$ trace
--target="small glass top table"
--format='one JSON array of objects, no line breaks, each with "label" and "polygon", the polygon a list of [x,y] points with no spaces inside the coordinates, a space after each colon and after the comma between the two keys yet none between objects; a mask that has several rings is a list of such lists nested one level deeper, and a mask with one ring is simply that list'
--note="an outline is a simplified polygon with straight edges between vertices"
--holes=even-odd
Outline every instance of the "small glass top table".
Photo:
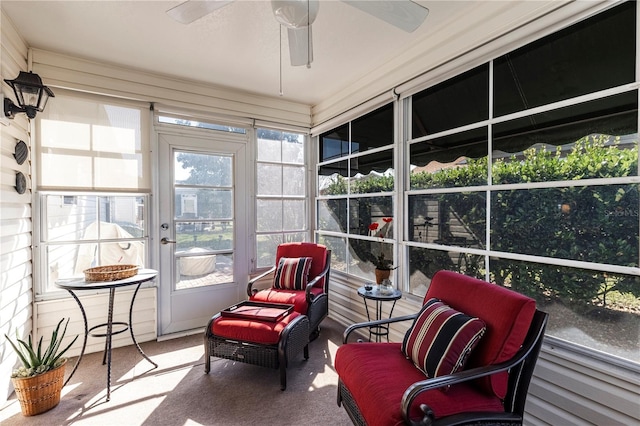
[{"label": "small glass top table", "polygon": [[[399,290],[394,288],[391,293],[384,293],[380,292],[378,286],[375,284],[366,283],[366,285],[358,288],[357,293],[363,298],[365,305],[368,320],[370,321],[382,319],[382,302],[392,301],[393,303],[388,317],[391,318],[396,303],[402,296],[402,292]],[[378,325],[369,327],[369,340],[371,340],[371,335],[375,336],[375,341],[380,342],[382,337],[386,336],[388,342],[389,330],[389,324],[384,325]],[[369,310],[367,300],[371,300],[375,301],[375,318],[372,318]],[[372,289],[367,290],[368,286]]]},{"label": "small glass top table", "polygon": [[[156,369],[159,365],[152,361],[142,350],[135,338],[132,326],[132,315],[135,298],[142,283],[152,280],[157,276],[157,271],[150,269],[139,269],[137,275],[128,278],[112,281],[88,282],[83,278],[77,278],[58,280],[55,284],[57,287],[68,291],[75,300],[80,308],[84,322],[84,339],[82,349],[74,367],[71,373],[63,385],[66,385],[76,371],[86,349],[87,339],[90,334],[93,337],[106,337],[105,344],[105,349],[103,355],[103,365],[107,363],[107,394],[106,401],[110,401],[112,336],[122,333],[129,330],[134,344],[141,355],[155,367]],[[80,300],[73,291],[92,290],[102,290],[109,289],[109,301],[107,322],[89,328],[86,312]],[[113,322],[113,309],[115,289],[132,285],[136,286],[130,305],[128,323],[124,322]],[[106,332],[102,333],[91,333],[99,327],[106,327]],[[114,331],[113,326],[121,326],[121,329]]]}]

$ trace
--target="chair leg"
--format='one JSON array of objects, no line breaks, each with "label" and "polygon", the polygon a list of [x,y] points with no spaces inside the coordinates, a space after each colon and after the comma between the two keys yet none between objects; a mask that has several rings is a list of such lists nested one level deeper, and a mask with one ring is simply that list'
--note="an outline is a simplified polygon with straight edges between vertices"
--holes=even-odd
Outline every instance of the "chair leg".
[{"label": "chair leg", "polygon": [[317,339],[319,336],[320,332],[320,328],[319,326],[311,332],[309,336],[309,341],[313,341]]},{"label": "chair leg", "polygon": [[210,344],[211,344],[208,340],[206,336],[205,337],[205,364],[205,374],[209,374],[210,370]]},{"label": "chair leg", "polygon": [[308,345],[306,345],[303,350],[303,352],[305,360],[308,360],[309,358],[309,352]]},{"label": "chair leg", "polygon": [[280,375],[281,391],[285,391],[286,389],[286,365],[285,367],[283,363],[281,363],[280,368]]}]

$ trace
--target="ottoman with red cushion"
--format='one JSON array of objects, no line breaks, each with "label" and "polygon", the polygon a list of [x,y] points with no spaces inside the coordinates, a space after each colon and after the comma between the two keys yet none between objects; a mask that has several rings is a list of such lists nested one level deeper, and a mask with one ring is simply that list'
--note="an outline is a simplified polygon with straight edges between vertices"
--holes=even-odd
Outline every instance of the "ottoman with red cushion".
[{"label": "ottoman with red cushion", "polygon": [[285,314],[280,313],[276,319],[269,317],[271,311],[276,311],[284,305],[277,304],[261,303],[258,307],[262,316],[241,315],[233,316],[228,313],[230,308],[213,316],[206,327],[205,336],[205,373],[209,373],[211,356],[280,370],[281,391],[286,389],[286,368],[289,360],[303,351],[305,360],[309,358],[308,350],[309,336],[309,321],[307,316],[291,310]]}]

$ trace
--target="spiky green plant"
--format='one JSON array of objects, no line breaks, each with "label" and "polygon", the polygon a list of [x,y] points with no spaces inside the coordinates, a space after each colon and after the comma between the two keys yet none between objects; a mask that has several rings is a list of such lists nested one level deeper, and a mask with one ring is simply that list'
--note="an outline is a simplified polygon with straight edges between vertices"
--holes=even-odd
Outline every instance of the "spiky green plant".
[{"label": "spiky green plant", "polygon": [[18,334],[16,329],[16,335],[17,345],[5,333],[5,337],[14,349],[19,357],[23,365],[18,369],[12,372],[12,378],[21,377],[29,377],[44,373],[57,367],[64,362],[63,354],[74,344],[78,337],[77,335],[64,349],[60,350],[60,348],[66,332],[69,319],[67,319],[61,334],[59,334],[61,326],[65,318],[60,320],[52,334],[51,340],[48,347],[42,353],[42,347],[43,337],[41,337],[36,348],[34,348],[31,335],[30,334],[26,342],[18,338]]}]

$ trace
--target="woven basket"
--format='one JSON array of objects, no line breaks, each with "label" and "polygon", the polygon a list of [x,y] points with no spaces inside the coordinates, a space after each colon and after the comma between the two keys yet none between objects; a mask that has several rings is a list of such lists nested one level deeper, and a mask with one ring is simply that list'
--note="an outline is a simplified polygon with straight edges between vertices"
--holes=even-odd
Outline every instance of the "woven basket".
[{"label": "woven basket", "polygon": [[61,392],[64,382],[65,366],[67,361],[65,360],[63,364],[54,369],[35,376],[23,378],[12,378],[12,382],[24,416],[31,416],[43,413],[55,407],[59,403]]},{"label": "woven basket", "polygon": [[85,275],[85,281],[90,282],[94,282],[111,281],[123,279],[131,277],[137,274],[138,267],[136,265],[124,264],[119,264],[117,265],[109,265],[90,268],[83,271]]}]

